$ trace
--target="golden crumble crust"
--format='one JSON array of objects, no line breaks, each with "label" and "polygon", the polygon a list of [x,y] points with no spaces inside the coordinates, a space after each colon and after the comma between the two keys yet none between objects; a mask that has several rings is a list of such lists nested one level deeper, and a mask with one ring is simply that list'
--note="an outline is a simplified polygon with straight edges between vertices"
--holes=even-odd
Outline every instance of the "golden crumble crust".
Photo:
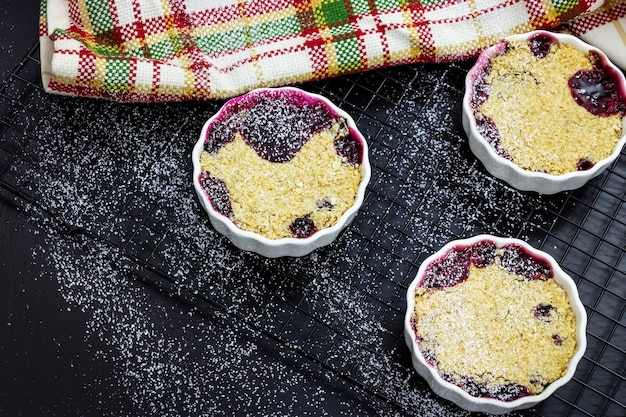
[{"label": "golden crumble crust", "polygon": [[355,202],[362,175],[360,164],[351,164],[335,150],[334,142],[335,138],[347,135],[348,127],[337,119],[330,127],[312,136],[292,159],[286,162],[271,162],[258,156],[237,132],[234,140],[213,153],[203,152],[200,159],[201,169],[224,182],[229,192],[233,215],[232,219],[239,228],[260,234],[270,239],[293,237],[289,227],[297,218],[308,215],[318,229],[326,228],[336,224],[339,219]]},{"label": "golden crumble crust", "polygon": [[[467,280],[454,286],[437,289],[417,288],[415,298],[414,323],[422,352],[435,360],[437,370],[450,376],[458,384],[464,377],[469,377],[488,388],[515,383],[527,388],[532,394],[538,394],[550,383],[563,376],[576,348],[576,320],[566,293],[552,278],[529,280],[506,271],[496,257],[496,262],[483,268],[471,265]],[[546,317],[536,312],[543,308],[550,312]]]},{"label": "golden crumble crust", "polygon": [[490,60],[491,67],[486,78],[489,89],[489,97],[479,110],[483,114],[493,120],[499,132],[502,146],[508,153],[515,164],[526,170],[542,172],[559,175],[575,171],[580,160],[588,160],[594,164],[610,155],[622,135],[622,115],[596,116],[574,101],[567,80],[579,70],[592,70],[594,62],[590,54],[581,52],[564,43],[553,43],[549,54],[542,59],[534,56],[527,41],[510,41],[506,52]]}]

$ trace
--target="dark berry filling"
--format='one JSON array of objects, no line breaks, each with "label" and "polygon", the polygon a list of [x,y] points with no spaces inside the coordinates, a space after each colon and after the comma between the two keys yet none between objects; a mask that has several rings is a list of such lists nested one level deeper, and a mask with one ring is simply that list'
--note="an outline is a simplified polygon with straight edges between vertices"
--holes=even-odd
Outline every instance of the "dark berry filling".
[{"label": "dark berry filling", "polygon": [[326,199],[320,200],[322,201],[317,202],[317,205],[318,209],[326,209],[330,211],[330,210],[334,209],[335,205],[330,201]]},{"label": "dark berry filling", "polygon": [[241,118],[239,114],[234,114],[226,121],[217,121],[207,133],[204,145],[204,150],[208,153],[214,153],[218,152],[220,148],[234,140],[236,132],[238,132],[241,124]]},{"label": "dark berry filling", "polygon": [[436,289],[451,287],[467,280],[469,273],[470,265],[473,264],[478,268],[482,268],[494,262],[496,248],[495,243],[488,241],[483,241],[463,249],[457,248],[453,248],[441,258],[429,266],[426,271],[424,280],[421,286],[425,288]]},{"label": "dark berry filling", "polygon": [[552,321],[552,312],[555,308],[549,304],[539,304],[534,308],[533,313],[533,317],[538,320],[548,323]]},{"label": "dark berry filling", "polygon": [[494,121],[488,117],[482,116],[476,118],[476,123],[478,132],[482,135],[499,156],[508,160],[512,160],[512,158],[506,149],[502,146],[500,134],[498,129]]},{"label": "dark berry filling", "polygon": [[233,213],[230,201],[230,194],[227,187],[221,179],[211,176],[209,172],[202,172],[199,179],[202,186],[206,192],[215,210],[227,217],[232,217]]},{"label": "dark berry filling", "polygon": [[469,264],[472,264],[479,268],[483,268],[493,263],[496,255],[495,251],[496,247],[493,242],[484,241],[476,244],[466,249],[465,252],[469,262]]},{"label": "dark berry filling", "polygon": [[608,116],[616,114],[626,114],[626,98],[620,96],[617,86],[617,76],[610,68],[602,66],[599,58],[595,54],[595,68],[591,70],[581,70],[576,73],[569,79],[568,84],[574,100],[592,114],[599,116]]},{"label": "dark berry filling", "polygon": [[585,158],[583,158],[578,161],[577,166],[577,170],[580,171],[588,170],[594,167],[595,163]]},{"label": "dark berry filling", "polygon": [[204,149],[209,153],[217,151],[221,146],[234,140],[235,134],[239,132],[248,145],[263,159],[273,162],[286,162],[293,158],[312,135],[331,126],[332,119],[327,108],[321,104],[310,105],[296,101],[287,95],[268,96],[260,94],[251,97],[252,102],[245,101],[239,102],[235,105],[220,119],[215,122],[207,136]]},{"label": "dark berry filling", "polygon": [[483,71],[479,74],[474,82],[470,104],[471,107],[476,113],[480,108],[489,98],[490,92],[489,85],[486,80],[487,75],[491,72],[491,64],[487,62],[482,70]]},{"label": "dark berry filling", "polygon": [[[494,262],[496,255],[496,244],[489,241],[482,241],[465,248],[453,248],[436,261],[429,265],[425,272],[425,276],[421,288],[437,289],[451,287],[466,280],[469,274],[469,268],[471,263],[480,269]],[[518,275],[528,280],[547,279],[553,276],[551,268],[545,261],[538,259],[522,247],[516,244],[510,244],[503,247],[500,257],[501,266],[511,274]]]},{"label": "dark berry filling", "polygon": [[552,271],[549,265],[543,261],[533,256],[526,250],[520,246],[515,244],[511,244],[504,247],[500,258],[502,267],[510,273],[515,275],[519,275],[528,280],[534,280],[539,279],[544,280],[553,277]]},{"label": "dark berry filling", "polygon": [[293,104],[286,99],[280,99],[278,103],[264,99],[262,103],[249,110],[247,114],[255,122],[247,123],[241,128],[240,132],[245,141],[263,158],[272,162],[285,162],[291,160],[312,135],[330,126],[332,121],[326,108],[321,105],[301,107]]},{"label": "dark berry filling", "polygon": [[538,34],[529,39],[529,47],[532,54],[536,57],[540,59],[546,57],[550,53],[552,44],[558,41],[554,38],[545,34]]},{"label": "dark berry filling", "polygon": [[314,234],[318,230],[315,225],[313,221],[310,217],[310,215],[305,215],[294,220],[289,228],[293,236],[297,238],[305,238],[310,236]]},{"label": "dark berry filling", "polygon": [[[292,159],[311,136],[331,126],[337,116],[331,113],[329,108],[322,103],[316,103],[294,93],[276,91],[242,97],[224,109],[224,114],[215,121],[207,133],[204,148],[209,153],[217,152],[224,145],[234,140],[236,133],[240,133],[243,139],[261,158],[273,162],[286,162]],[[358,140],[349,133],[335,144],[338,153],[348,159],[350,163],[357,164],[361,162],[362,148]]]},{"label": "dark berry filling", "polygon": [[562,346],[563,342],[563,339],[557,334],[553,334],[552,336],[552,340],[555,345],[558,346]]},{"label": "dark berry filling", "polygon": [[526,387],[517,383],[508,383],[489,387],[482,383],[477,382],[474,378],[467,376],[463,376],[457,379],[454,375],[443,371],[439,371],[440,376],[446,381],[459,387],[472,396],[480,398],[493,398],[502,401],[512,401],[522,397],[532,395],[532,392]]},{"label": "dark berry filling", "polygon": [[335,139],[334,144],[337,154],[345,158],[347,162],[353,165],[357,165],[361,163],[362,157],[363,152],[362,147],[358,141],[350,135],[348,135]]},{"label": "dark berry filling", "polygon": [[493,398],[502,401],[511,401],[526,396],[532,395],[532,392],[528,388],[516,383],[510,383],[489,387],[484,384],[478,382],[473,378],[468,376],[464,376],[457,380],[451,375],[443,372],[440,372],[443,379],[458,386],[472,396],[481,398]]},{"label": "dark berry filling", "polygon": [[[496,152],[500,156],[511,161],[512,159],[508,152],[502,147],[500,133],[494,121],[490,118],[485,116],[480,112],[480,108],[489,98],[490,89],[486,79],[491,69],[491,64],[487,63],[480,74],[476,79],[473,86],[472,95],[470,106],[474,113],[477,130],[480,134],[490,145]],[[505,43],[505,47],[501,53],[505,53],[508,49],[508,43]]]}]

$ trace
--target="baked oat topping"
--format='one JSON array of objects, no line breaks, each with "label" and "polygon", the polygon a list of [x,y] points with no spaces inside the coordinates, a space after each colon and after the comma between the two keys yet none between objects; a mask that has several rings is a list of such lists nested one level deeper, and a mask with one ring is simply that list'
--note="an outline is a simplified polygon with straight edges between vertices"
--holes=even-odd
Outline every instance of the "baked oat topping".
[{"label": "baked oat topping", "polygon": [[[313,135],[298,146],[298,151],[287,160],[274,161],[269,158],[261,158],[256,147],[250,146],[239,131],[235,132],[233,140],[219,146],[215,152],[202,152],[200,164],[204,176],[218,179],[225,187],[213,186],[208,182],[203,184],[212,201],[221,203],[213,207],[225,207],[221,213],[231,218],[239,228],[258,233],[270,239],[290,237],[305,238],[319,230],[334,225],[349,207],[353,206],[362,177],[360,157],[355,159],[355,153],[360,156],[359,146],[343,119],[332,119],[329,127]],[[228,195],[224,196],[223,188],[227,189]],[[230,203],[227,207],[223,203],[225,199]]]},{"label": "baked oat topping", "polygon": [[560,43],[553,38],[542,36],[529,42],[508,40],[502,53],[492,58],[474,87],[476,91],[472,102],[479,131],[484,135],[498,154],[526,170],[558,175],[590,168],[611,154],[622,135],[623,124],[622,119],[626,109],[626,98],[613,81],[615,77],[609,68],[605,68],[595,53],[584,53],[565,43]]},{"label": "baked oat topping", "polygon": [[[565,290],[552,279],[549,266],[537,259],[522,262],[514,268],[502,264],[503,254],[509,252],[528,257],[519,247],[493,248],[495,256],[491,257],[489,245],[454,251],[441,259],[429,267],[442,275],[446,275],[440,264],[449,264],[451,259],[461,259],[462,270],[467,270],[467,277],[459,282],[443,276],[440,282],[450,282],[451,286],[434,285],[420,286],[415,293],[414,323],[420,349],[425,357],[444,379],[459,386],[474,396],[491,397],[506,401],[541,392],[549,384],[564,375],[576,348],[576,320]],[[479,262],[473,261],[477,252]],[[539,272],[531,272],[539,266]]]}]

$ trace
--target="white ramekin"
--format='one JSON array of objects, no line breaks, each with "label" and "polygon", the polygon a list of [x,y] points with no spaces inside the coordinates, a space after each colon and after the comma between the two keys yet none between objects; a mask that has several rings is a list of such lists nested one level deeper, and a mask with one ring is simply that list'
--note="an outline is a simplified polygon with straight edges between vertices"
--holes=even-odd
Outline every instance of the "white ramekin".
[{"label": "white ramekin", "polygon": [[503,180],[513,187],[523,191],[534,191],[541,194],[552,194],[579,188],[606,169],[619,157],[621,150],[626,142],[626,117],[623,117],[623,134],[613,151],[608,157],[599,161],[590,169],[582,171],[575,171],[560,175],[552,175],[547,173],[524,170],[513,162],[499,155],[477,129],[474,113],[471,107],[474,85],[479,76],[483,73],[491,58],[499,54],[504,49],[507,40],[526,41],[539,34],[543,34],[551,37],[563,44],[571,45],[577,49],[584,52],[594,51],[600,58],[604,66],[612,69],[618,81],[618,88],[624,98],[626,95],[626,82],[623,72],[609,60],[603,52],[572,35],[542,31],[534,31],[528,33],[510,36],[496,44],[484,50],[466,76],[462,121],[464,129],[468,137],[471,150],[491,175]]},{"label": "white ramekin", "polygon": [[[534,406],[546,399],[573,377],[577,366],[586,349],[586,333],[587,317],[585,309],[579,297],[577,287],[571,277],[564,272],[552,256],[536,249],[519,239],[497,237],[490,235],[478,235],[471,238],[452,241],[447,244],[437,252],[426,259],[421,265],[415,278],[407,289],[407,308],[404,323],[404,336],[411,353],[412,363],[417,372],[425,379],[433,391],[442,398],[449,400],[468,411],[495,414],[502,414]],[[413,319],[415,303],[414,298],[416,289],[423,282],[427,268],[452,250],[459,250],[473,245],[482,241],[494,242],[498,248],[511,244],[520,245],[524,251],[549,264],[553,272],[553,279],[567,292],[576,320],[576,334],[577,348],[570,361],[565,375],[547,386],[540,394],[521,397],[512,401],[505,401],[489,398],[473,396],[459,387],[443,379],[439,374],[436,368],[425,359],[419,348],[418,339],[413,323]]]},{"label": "white ramekin", "polygon": [[[335,240],[343,229],[352,222],[363,202],[367,185],[371,175],[371,169],[368,157],[368,148],[366,140],[357,128],[352,117],[321,95],[311,93],[292,87],[260,88],[226,102],[219,111],[206,122],[198,140],[192,152],[193,170],[193,184],[202,206],[208,214],[211,223],[216,230],[225,236],[237,247],[242,250],[251,251],[270,258],[287,256],[296,257],[307,255],[316,249],[329,244]],[[362,177],[354,203],[340,218],[333,226],[319,230],[307,238],[292,238],[270,239],[256,233],[240,229],[231,219],[217,211],[213,206],[209,197],[200,182],[201,169],[200,160],[208,130],[226,109],[238,103],[243,98],[248,98],[252,95],[274,94],[283,92],[293,94],[304,95],[310,100],[321,103],[329,109],[330,113],[344,118],[354,138],[360,142],[363,152],[361,165],[362,171]]]}]

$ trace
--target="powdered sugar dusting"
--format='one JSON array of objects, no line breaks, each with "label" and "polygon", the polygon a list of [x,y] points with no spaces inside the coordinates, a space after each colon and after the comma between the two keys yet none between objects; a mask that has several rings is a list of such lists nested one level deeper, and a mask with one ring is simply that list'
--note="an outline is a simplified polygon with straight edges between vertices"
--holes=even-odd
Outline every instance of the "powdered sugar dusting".
[{"label": "powdered sugar dusting", "polygon": [[[120,397],[131,399],[134,409],[129,415],[376,415],[465,416],[469,414],[438,398],[415,373],[401,335],[405,288],[415,274],[419,258],[457,235],[476,234],[486,228],[532,236],[533,228],[550,228],[551,217],[533,218],[525,197],[487,176],[473,160],[449,106],[461,97],[458,83],[446,81],[445,67],[424,67],[404,97],[414,112],[396,116],[407,129],[403,135],[390,120],[385,123],[363,116],[358,122],[371,143],[374,172],[367,200],[352,226],[332,245],[299,259],[267,259],[237,250],[213,229],[194,195],[191,178],[191,148],[205,120],[219,107],[215,104],[132,105],[46,96],[46,115],[32,127],[32,164],[24,191],[34,196],[24,213],[46,232],[46,246],[39,249],[50,262],[45,268],[58,280],[59,289],[69,306],[84,311],[88,318],[86,338],[97,338],[111,349],[97,349],[89,354],[112,363]],[[442,95],[427,107],[417,94],[433,89]],[[103,415],[122,415],[105,409]]]}]

